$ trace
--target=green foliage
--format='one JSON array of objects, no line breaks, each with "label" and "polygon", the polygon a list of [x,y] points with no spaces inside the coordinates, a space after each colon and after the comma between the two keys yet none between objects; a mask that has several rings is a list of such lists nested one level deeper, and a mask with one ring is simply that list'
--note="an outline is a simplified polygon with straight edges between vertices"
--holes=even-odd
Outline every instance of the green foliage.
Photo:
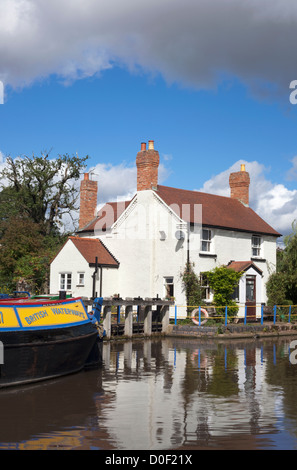
[{"label": "green foliage", "polygon": [[17,217],[2,224],[3,230],[1,241],[0,276],[1,293],[3,291],[3,287],[6,286],[6,290],[11,291],[15,290],[19,281],[24,280],[31,288],[31,292],[40,293],[45,291],[48,283],[50,262],[59,247],[64,241],[65,237],[43,236],[40,230],[40,226],[29,219],[25,219],[20,217]]},{"label": "green foliage", "polygon": [[277,253],[277,265],[275,273],[271,274],[266,285],[268,300],[268,305],[280,305],[297,304],[297,225],[295,220],[292,225],[292,233],[284,238],[284,242],[285,246],[284,250],[279,250]]},{"label": "green foliage", "polygon": [[70,157],[66,154],[50,161],[48,153],[41,156],[37,156],[17,158],[13,160],[11,157],[7,157],[5,169],[0,173],[0,177],[6,182],[0,197],[0,211],[2,220],[8,220],[12,215],[21,214],[39,225],[43,234],[46,235],[56,232],[62,219],[63,215],[67,213],[71,216],[72,212],[77,209],[76,205],[79,195],[74,183],[78,179],[88,157],[81,158],[77,156]]},{"label": "green foliage", "polygon": [[215,310],[218,315],[223,315],[225,311],[225,306],[228,306],[228,316],[234,316],[238,313],[238,308],[236,303],[232,298],[234,291],[238,284],[239,280],[242,275],[242,272],[237,272],[224,266],[220,266],[206,273],[209,283],[210,288],[213,290],[214,296],[213,300],[215,306],[220,307]]},{"label": "green foliage", "polygon": [[0,193],[0,243],[1,247],[0,268],[0,292],[4,290],[9,291],[16,290],[17,283],[23,279],[30,287],[31,292],[38,293],[46,292],[49,278],[49,269],[51,260],[67,238],[67,234],[61,235],[62,219],[65,214],[72,215],[77,209],[76,205],[79,193],[75,183],[79,178],[88,157],[80,158],[76,156],[70,157],[66,155],[50,160],[48,154],[39,157],[35,156],[31,158],[25,157],[15,159],[7,158],[5,169],[0,174],[2,185],[2,189]]},{"label": "green foliage", "polygon": [[184,270],[181,275],[183,286],[185,290],[186,294],[187,304],[189,307],[187,312],[189,315],[193,308],[193,307],[201,305],[203,297],[203,291],[201,287],[199,279],[197,275],[194,270],[194,263],[187,262]]},{"label": "green foliage", "polygon": [[266,291],[268,300],[267,304],[271,306],[276,305],[287,305],[289,302],[286,297],[287,297],[286,278],[286,274],[282,272],[276,272],[271,274],[267,283],[266,284]]}]

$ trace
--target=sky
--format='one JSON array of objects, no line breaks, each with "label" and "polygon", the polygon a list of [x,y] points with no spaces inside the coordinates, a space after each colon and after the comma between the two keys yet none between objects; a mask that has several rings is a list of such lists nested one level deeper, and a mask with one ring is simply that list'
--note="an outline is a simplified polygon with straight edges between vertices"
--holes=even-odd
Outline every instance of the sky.
[{"label": "sky", "polygon": [[250,175],[250,206],[274,228],[284,235],[292,232],[292,224],[297,217],[297,101],[294,91],[297,86],[297,2],[293,0],[133,0],[0,0],[0,170],[4,167],[7,155],[13,158],[49,152],[52,159],[63,154],[89,156],[87,168],[99,182],[98,203],[130,198],[136,191],[136,156],[142,142],[153,140],[160,155],[159,184],[229,196],[229,173],[240,170],[240,164],[244,162]]}]

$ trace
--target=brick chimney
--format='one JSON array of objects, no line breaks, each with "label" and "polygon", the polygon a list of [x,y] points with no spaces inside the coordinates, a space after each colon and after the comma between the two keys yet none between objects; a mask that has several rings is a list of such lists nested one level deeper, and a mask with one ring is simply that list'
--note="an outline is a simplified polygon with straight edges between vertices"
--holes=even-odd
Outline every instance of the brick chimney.
[{"label": "brick chimney", "polygon": [[146,147],[146,143],[141,143],[141,150],[137,154],[136,160],[137,170],[137,191],[148,190],[158,186],[158,175],[159,157],[159,153],[154,148],[154,141],[150,140],[148,143],[148,150]]},{"label": "brick chimney", "polygon": [[80,208],[79,225],[79,229],[83,228],[83,227],[94,219],[96,215],[97,199],[98,185],[97,181],[89,180],[89,173],[85,173],[84,178],[81,182],[80,191]]},{"label": "brick chimney", "polygon": [[237,199],[245,205],[248,206],[249,204],[249,188],[250,180],[249,173],[245,171],[245,166],[243,163],[241,166],[241,171],[237,172],[231,173],[229,178],[229,182],[231,193],[231,198]]}]

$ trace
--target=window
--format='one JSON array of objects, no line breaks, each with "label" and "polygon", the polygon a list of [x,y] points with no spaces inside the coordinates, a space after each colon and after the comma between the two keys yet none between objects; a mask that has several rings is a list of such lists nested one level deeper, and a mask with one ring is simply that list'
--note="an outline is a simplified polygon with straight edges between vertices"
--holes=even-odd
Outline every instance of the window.
[{"label": "window", "polygon": [[253,235],[252,238],[252,256],[256,257],[260,257],[261,255],[261,237],[259,236]]},{"label": "window", "polygon": [[71,289],[72,276],[71,273],[60,273],[60,290],[64,290],[64,291],[68,290],[72,290]]},{"label": "window", "polygon": [[210,252],[211,244],[211,230],[207,229],[202,229],[201,247],[201,251],[206,252]]},{"label": "window", "polygon": [[76,273],[78,274],[78,285],[80,286],[84,286],[85,284],[85,273],[81,272]]},{"label": "window", "polygon": [[174,296],[174,281],[173,277],[165,277],[164,280],[165,294],[165,298],[175,297]]},{"label": "window", "polygon": [[203,299],[206,300],[210,300],[211,295],[210,290],[209,283],[207,277],[208,276],[204,273],[201,273],[200,276],[200,284],[203,294]]}]

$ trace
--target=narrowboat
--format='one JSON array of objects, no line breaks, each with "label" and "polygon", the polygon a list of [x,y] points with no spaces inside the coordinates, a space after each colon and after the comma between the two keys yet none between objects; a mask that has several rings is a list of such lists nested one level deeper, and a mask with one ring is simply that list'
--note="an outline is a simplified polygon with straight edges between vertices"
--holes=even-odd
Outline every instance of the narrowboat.
[{"label": "narrowboat", "polygon": [[59,300],[24,297],[12,297],[4,295],[0,299],[0,389],[6,387],[26,384],[74,373],[84,369],[100,365],[102,358],[102,344],[104,332],[95,315],[89,314],[81,298],[70,298]]}]

